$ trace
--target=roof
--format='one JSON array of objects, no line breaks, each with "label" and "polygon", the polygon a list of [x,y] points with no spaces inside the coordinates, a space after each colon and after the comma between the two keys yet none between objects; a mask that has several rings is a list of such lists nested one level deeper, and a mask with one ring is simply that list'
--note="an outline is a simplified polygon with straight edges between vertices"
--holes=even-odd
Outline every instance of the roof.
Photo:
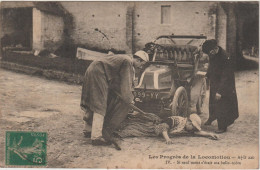
[{"label": "roof", "polygon": [[44,12],[50,13],[56,15],[64,16],[66,13],[65,9],[62,6],[59,2],[33,2],[36,8]]},{"label": "roof", "polygon": [[29,2],[23,1],[17,2],[19,1],[13,2],[9,1],[5,1],[0,3],[2,9],[9,8],[36,8],[41,11],[55,15],[64,16],[67,12],[62,6],[59,2],[35,2],[37,1]]},{"label": "roof", "polygon": [[19,8],[23,7],[21,8],[28,7],[33,7],[33,5],[34,7],[33,2],[16,2],[18,1],[14,2],[8,1],[4,1],[0,3],[2,9],[3,8]]}]

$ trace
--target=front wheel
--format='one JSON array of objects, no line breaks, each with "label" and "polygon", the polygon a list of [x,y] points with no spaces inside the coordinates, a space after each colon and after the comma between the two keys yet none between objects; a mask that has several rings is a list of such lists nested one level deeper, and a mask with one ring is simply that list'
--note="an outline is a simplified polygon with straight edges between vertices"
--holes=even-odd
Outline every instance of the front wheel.
[{"label": "front wheel", "polygon": [[186,91],[185,88],[181,86],[182,87],[179,87],[176,91],[174,95],[173,100],[171,104],[171,109],[173,117],[174,116],[178,116],[187,117],[188,115],[188,96]]}]

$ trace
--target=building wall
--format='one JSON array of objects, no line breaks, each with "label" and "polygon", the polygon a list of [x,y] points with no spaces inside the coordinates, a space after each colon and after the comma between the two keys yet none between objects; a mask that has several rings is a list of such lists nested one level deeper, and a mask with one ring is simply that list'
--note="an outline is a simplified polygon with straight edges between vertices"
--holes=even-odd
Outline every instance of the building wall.
[{"label": "building wall", "polygon": [[39,49],[37,50],[43,49],[42,31],[42,18],[41,11],[35,8],[33,8],[33,20],[32,18],[33,26],[33,49]]},{"label": "building wall", "polygon": [[34,6],[33,2],[23,1],[24,2],[20,1],[2,1],[0,5],[2,9],[7,8],[24,8],[26,7],[33,8]]},{"label": "building wall", "polygon": [[55,15],[50,14],[43,12],[41,12],[42,16],[42,39],[44,48],[46,48],[52,50],[56,50],[63,42],[63,36],[64,22],[62,17]]},{"label": "building wall", "polygon": [[60,2],[63,6],[73,17],[73,24],[74,24],[72,33],[70,35],[75,44],[82,44],[92,48],[108,49],[113,48],[117,50],[121,50],[128,51],[131,49],[131,44],[128,40],[127,30],[129,23],[126,19],[132,12],[128,13],[129,9],[128,6],[130,2]]},{"label": "building wall", "polygon": [[218,42],[218,43],[222,48],[226,50],[227,33],[227,15],[221,5],[219,5],[217,11],[217,27],[216,25],[217,29],[216,38]]},{"label": "building wall", "polygon": [[[138,50],[144,47],[145,43],[153,41],[157,36],[162,35],[172,34],[179,35],[198,35],[203,34],[210,38],[215,38],[216,18],[216,2],[172,2],[136,2],[135,9],[134,34],[134,42],[136,50]],[[161,5],[170,5],[170,24],[161,24]]]},{"label": "building wall", "polygon": [[228,16],[227,23],[227,52],[230,57],[233,58],[233,61],[236,62],[236,57],[237,53],[236,49],[237,37],[237,21],[235,11],[235,4],[230,4],[229,8],[228,9],[227,18]]},{"label": "building wall", "polygon": [[47,49],[53,51],[57,49],[63,42],[63,33],[64,25],[63,18],[59,16],[54,15],[43,12],[35,8],[33,8],[33,49],[39,49],[37,50]]},{"label": "building wall", "polygon": [[[0,8],[0,38],[2,38],[4,34],[3,29],[3,10],[4,9]],[[2,47],[1,42],[0,40],[0,47]]]},{"label": "building wall", "polygon": [[[158,35],[167,34],[198,35],[203,34],[211,38],[215,38],[216,29],[216,3],[214,2],[60,2],[70,14],[73,16],[74,24],[73,30],[71,34],[72,40],[77,44],[83,44],[90,47],[95,47],[105,49],[113,48],[119,50],[123,50],[127,52],[134,52],[143,48],[146,43],[154,40]],[[161,24],[161,5],[171,5],[171,17],[170,15],[171,23],[169,24]]]}]

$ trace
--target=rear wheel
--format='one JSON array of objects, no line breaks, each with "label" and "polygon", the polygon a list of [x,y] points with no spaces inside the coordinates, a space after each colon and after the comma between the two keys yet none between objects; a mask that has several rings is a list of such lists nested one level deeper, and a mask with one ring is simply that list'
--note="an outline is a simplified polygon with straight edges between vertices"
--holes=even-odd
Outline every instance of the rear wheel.
[{"label": "rear wheel", "polygon": [[206,95],[206,91],[207,87],[206,80],[204,77],[202,80],[203,82],[201,86],[199,99],[198,100],[197,105],[196,103],[197,114],[202,114],[203,112],[202,110],[204,102],[205,102]]},{"label": "rear wheel", "polygon": [[188,115],[188,98],[187,93],[184,87],[180,86],[182,87],[179,87],[176,91],[174,95],[173,100],[171,104],[171,109],[173,117],[174,116],[178,116],[187,117]]}]

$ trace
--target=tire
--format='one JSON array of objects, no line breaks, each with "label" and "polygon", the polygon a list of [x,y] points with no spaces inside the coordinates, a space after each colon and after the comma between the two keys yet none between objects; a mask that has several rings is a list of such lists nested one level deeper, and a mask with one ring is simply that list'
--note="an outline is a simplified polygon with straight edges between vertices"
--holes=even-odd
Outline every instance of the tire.
[{"label": "tire", "polygon": [[197,113],[199,115],[203,113],[202,108],[203,108],[203,104],[205,103],[206,94],[207,86],[206,80],[204,77],[202,80],[203,82],[200,89],[200,95],[198,101],[196,105]]},{"label": "tire", "polygon": [[177,88],[177,89],[174,95],[173,100],[171,104],[172,117],[173,116],[177,116],[188,117],[188,96],[186,91],[184,87],[180,86],[182,87]]}]

